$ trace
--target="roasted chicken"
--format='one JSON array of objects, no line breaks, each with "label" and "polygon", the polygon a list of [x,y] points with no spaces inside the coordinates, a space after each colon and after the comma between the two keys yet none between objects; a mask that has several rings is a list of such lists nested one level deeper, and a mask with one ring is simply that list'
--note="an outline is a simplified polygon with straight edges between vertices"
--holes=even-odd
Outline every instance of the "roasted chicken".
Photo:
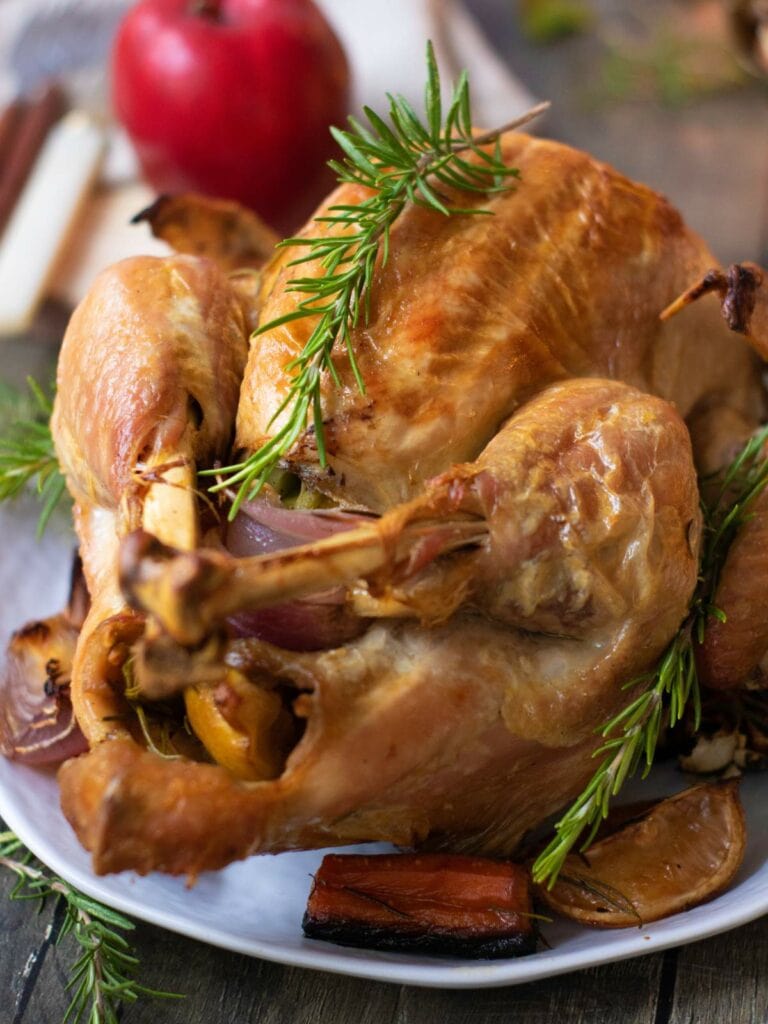
[{"label": "roasted chicken", "polygon": [[[659,314],[716,264],[711,254],[664,199],[575,149],[511,133],[503,138],[503,158],[522,172],[516,190],[478,199],[494,216],[444,216],[414,206],[405,210],[391,233],[389,261],[375,272],[369,321],[351,339],[367,388],[360,394],[344,351],[336,355],[340,386],[327,379],[321,400],[329,463],[323,468],[312,428],[290,450],[282,468],[317,509],[287,511],[276,484],[239,518],[254,516],[261,546],[237,547],[223,507],[199,492],[195,474],[235,450],[255,450],[279,428],[293,359],[312,327],[297,319],[252,340],[246,366],[247,323],[271,321],[296,307],[289,254],[280,249],[264,269],[258,298],[203,257],[134,260],[105,272],[72,320],[62,351],[53,431],[73,497],[92,604],[74,659],[72,690],[75,711],[92,749],[60,769],[63,808],[98,869],[195,873],[255,853],[375,840],[499,854],[512,852],[522,835],[578,792],[593,769],[594,730],[627,700],[626,685],[650,668],[683,620],[695,585],[701,529],[696,469],[717,468],[763,417],[763,397],[755,354],[720,321],[713,299],[691,304],[664,323]],[[150,716],[158,700],[184,702],[201,750],[163,750],[135,720],[136,700]],[[264,615],[326,605],[339,612],[345,631],[313,643],[264,633]],[[326,204],[361,202],[365,191],[346,184]],[[272,743],[272,759],[251,753]]]}]

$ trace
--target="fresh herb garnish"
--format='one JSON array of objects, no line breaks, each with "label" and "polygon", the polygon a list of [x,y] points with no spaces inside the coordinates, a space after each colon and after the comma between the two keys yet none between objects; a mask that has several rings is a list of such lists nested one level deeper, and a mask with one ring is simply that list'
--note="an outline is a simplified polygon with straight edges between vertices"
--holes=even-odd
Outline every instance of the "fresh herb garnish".
[{"label": "fresh herb garnish", "polygon": [[[242,501],[254,496],[311,421],[321,467],[327,464],[321,400],[321,378],[326,371],[337,385],[341,384],[332,354],[337,344],[344,347],[359,391],[366,390],[352,344],[351,332],[359,323],[368,321],[374,270],[387,262],[391,228],[408,204],[425,207],[445,216],[460,214],[482,215],[491,212],[478,206],[456,207],[441,193],[441,186],[467,193],[486,194],[508,190],[520,172],[504,163],[500,148],[500,135],[533,119],[549,105],[541,104],[506,126],[480,136],[473,135],[468,78],[461,74],[443,119],[439,73],[431,42],[427,48],[426,120],[422,120],[403,96],[389,95],[389,123],[368,107],[364,108],[368,127],[350,117],[350,130],[330,129],[345,156],[330,163],[340,182],[366,186],[373,194],[357,204],[331,206],[316,222],[329,226],[329,233],[312,238],[297,237],[285,239],[280,245],[307,250],[287,266],[317,262],[323,269],[319,276],[293,278],[287,289],[303,296],[294,311],[260,326],[257,335],[287,323],[311,317],[317,321],[302,351],[286,368],[294,376],[287,394],[269,424],[287,414],[273,437],[244,461],[211,472],[224,477],[211,490],[238,489],[230,514],[234,518]],[[496,143],[492,153],[483,147]]]},{"label": "fresh herb garnish", "polygon": [[16,496],[29,485],[33,486],[42,505],[36,535],[41,536],[52,514],[65,492],[65,481],[56,456],[49,423],[52,412],[52,400],[34,379],[28,377],[29,398],[13,392],[7,385],[3,386],[5,403],[14,413],[0,441],[0,502]]},{"label": "fresh herb garnish", "polygon": [[56,938],[57,944],[70,935],[80,948],[80,954],[72,966],[66,987],[72,998],[61,1024],[118,1024],[122,1004],[135,1003],[140,996],[169,999],[185,998],[179,994],[153,990],[134,980],[139,961],[122,933],[132,931],[135,926],[128,918],[88,897],[57,876],[48,874],[33,858],[13,832],[0,832],[0,866],[15,873],[18,879],[9,897],[16,900],[34,900],[43,903],[51,897],[62,902],[64,909],[63,921]]},{"label": "fresh herb garnish", "polygon": [[592,756],[603,758],[587,786],[556,825],[554,837],[533,865],[534,881],[553,885],[570,851],[588,830],[580,849],[587,849],[608,812],[611,800],[643,764],[642,777],[646,777],[652,765],[662,723],[667,716],[670,727],[680,721],[688,705],[693,706],[694,730],[698,729],[700,717],[700,693],[695,658],[695,646],[703,642],[708,621],[713,618],[726,621],[723,613],[714,603],[721,571],[736,532],[750,518],[752,505],[768,483],[768,459],[762,451],[768,440],[768,426],[752,437],[726,471],[711,503],[702,502],[704,526],[699,578],[687,616],[653,670],[625,685],[628,690],[644,689],[620,713],[597,730],[604,740]]}]

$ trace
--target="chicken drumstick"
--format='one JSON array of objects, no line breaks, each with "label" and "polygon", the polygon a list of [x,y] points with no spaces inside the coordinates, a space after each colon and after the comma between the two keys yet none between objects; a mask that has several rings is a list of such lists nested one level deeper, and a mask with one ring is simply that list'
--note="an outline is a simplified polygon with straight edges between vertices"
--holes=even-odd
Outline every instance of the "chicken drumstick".
[{"label": "chicken drumstick", "polygon": [[103,657],[118,641],[130,646],[142,631],[142,624],[126,606],[117,578],[119,539],[141,526],[183,548],[194,548],[199,537],[195,477],[196,463],[209,464],[228,449],[246,349],[244,313],[225,276],[207,260],[183,257],[129,259],[103,272],[71,320],[60,354],[57,395],[52,424],[57,453],[75,503],[75,520],[92,607],[82,630],[73,668],[72,697],[79,723],[91,744],[127,731],[119,722],[123,706],[105,677]]}]

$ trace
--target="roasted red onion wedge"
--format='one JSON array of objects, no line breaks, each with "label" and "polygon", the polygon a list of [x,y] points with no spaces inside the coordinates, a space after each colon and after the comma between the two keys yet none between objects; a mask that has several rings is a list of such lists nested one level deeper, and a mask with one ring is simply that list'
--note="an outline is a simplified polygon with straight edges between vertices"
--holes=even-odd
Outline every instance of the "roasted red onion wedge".
[{"label": "roasted red onion wedge", "polygon": [[[318,595],[318,601],[291,601],[269,608],[240,613],[228,619],[229,630],[234,638],[255,637],[287,650],[300,651],[324,650],[339,646],[361,634],[368,621],[360,618],[343,603],[343,598],[325,601],[319,599],[324,595]],[[337,592],[328,592],[329,597]]]},{"label": "roasted red onion wedge", "polygon": [[0,683],[0,748],[5,756],[30,764],[41,765],[54,765],[87,750],[87,743],[75,720],[69,695],[70,672],[79,630],[72,623],[68,614],[60,614],[45,620],[30,623],[14,634],[8,647],[6,665]]},{"label": "roasted red onion wedge", "polygon": [[[253,636],[289,650],[304,651],[321,650],[341,645],[359,635],[365,628],[366,622],[345,606],[345,596],[343,588],[335,588],[306,600],[289,601],[273,607],[244,612],[231,617],[228,622],[232,635],[237,638]],[[243,503],[239,514],[227,529],[226,548],[240,558],[275,552],[325,538],[353,528],[367,517],[336,510],[296,510],[274,505],[264,498]]]},{"label": "roasted red onion wedge", "polygon": [[237,516],[227,529],[226,546],[231,553],[243,557],[258,555],[324,539],[337,533],[352,529],[370,518],[359,514],[333,509],[318,509],[314,510],[292,509],[273,504],[264,497],[256,500],[243,502]]}]

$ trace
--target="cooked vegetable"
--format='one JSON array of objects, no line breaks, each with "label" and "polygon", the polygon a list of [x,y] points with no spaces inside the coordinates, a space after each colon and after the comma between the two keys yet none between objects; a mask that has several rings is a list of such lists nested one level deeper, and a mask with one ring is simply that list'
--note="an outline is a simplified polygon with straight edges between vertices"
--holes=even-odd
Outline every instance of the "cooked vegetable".
[{"label": "cooked vegetable", "polygon": [[306,936],[346,945],[405,952],[437,953],[477,959],[519,956],[534,952],[537,938],[530,899],[528,871],[520,865],[473,857],[440,854],[410,855],[327,855],[315,877],[303,923]]},{"label": "cooked vegetable", "polygon": [[29,764],[44,765],[57,764],[88,749],[87,744],[74,716],[70,694],[70,674],[79,630],[88,608],[88,596],[79,559],[74,561],[67,611],[44,620],[31,622],[14,633],[7,648],[4,670],[0,679],[0,750],[5,756]]},{"label": "cooked vegetable", "polygon": [[284,707],[278,693],[261,687],[251,682],[234,669],[228,669],[225,677],[218,684],[189,687],[184,693],[188,719],[195,733],[215,760],[226,768],[237,778],[254,781],[274,778],[282,772],[287,754],[295,739],[295,732],[291,715]]},{"label": "cooked vegetable", "polygon": [[587,854],[571,854],[565,861],[558,881],[551,890],[541,887],[540,894],[552,909],[587,926],[611,928],[645,924],[711,900],[731,882],[743,859],[745,844],[745,824],[736,782],[707,784],[688,789],[655,805],[651,810],[591,846]]},{"label": "cooked vegetable", "polygon": [[[340,587],[332,587],[306,600],[281,602],[270,607],[247,610],[230,617],[228,627],[234,636],[245,637],[254,636],[290,650],[319,650],[339,646],[358,635],[365,629],[365,622],[347,606],[345,591]],[[333,509],[307,509],[287,508],[260,498],[251,502],[244,502],[237,517],[227,526],[226,548],[237,557],[247,557],[279,551],[320,540],[351,529],[365,521],[366,517]]]},{"label": "cooked vegetable", "polygon": [[31,764],[56,764],[87,749],[87,745],[73,715],[69,692],[70,671],[78,633],[64,615],[57,615],[45,620],[29,623],[13,635],[7,653],[7,662],[0,686],[0,749],[6,756]]}]

